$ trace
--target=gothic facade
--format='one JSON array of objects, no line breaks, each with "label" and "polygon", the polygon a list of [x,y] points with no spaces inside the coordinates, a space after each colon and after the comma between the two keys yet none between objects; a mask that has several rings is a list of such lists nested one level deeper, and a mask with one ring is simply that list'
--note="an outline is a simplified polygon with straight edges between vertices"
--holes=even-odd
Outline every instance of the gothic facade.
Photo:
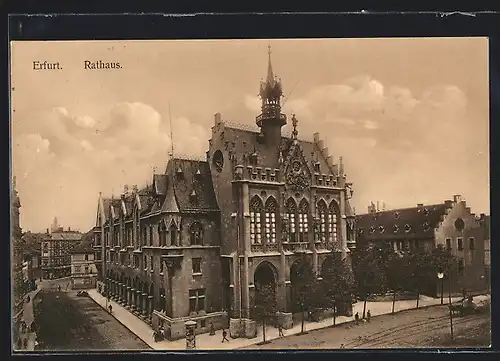
[{"label": "gothic facade", "polygon": [[267,80],[261,82],[262,113],[256,117],[256,130],[224,122],[219,112],[215,117],[205,161],[196,161],[171,157],[164,174],[154,175],[152,185],[143,189],[126,190],[119,200],[100,198],[97,215],[96,245],[101,249],[106,286],[112,296],[151,323],[154,329],[162,328],[169,339],[184,337],[184,322],[190,318],[198,323],[196,332],[207,332],[211,325],[217,328],[229,326],[231,337],[254,337],[256,333],[254,312],[261,286],[266,285],[272,287],[277,308],[277,321],[287,328],[292,326],[292,314],[298,309],[293,289],[302,267],[308,267],[316,277],[321,277],[322,266],[328,256],[337,251],[345,259],[355,245],[354,215],[349,203],[352,183],[347,182],[341,156],[337,165],[318,133],[314,133],[314,141],[305,141],[298,138],[298,120],[292,115],[293,133],[288,137],[281,133],[288,119],[281,111],[282,83],[274,74],[269,53]]}]

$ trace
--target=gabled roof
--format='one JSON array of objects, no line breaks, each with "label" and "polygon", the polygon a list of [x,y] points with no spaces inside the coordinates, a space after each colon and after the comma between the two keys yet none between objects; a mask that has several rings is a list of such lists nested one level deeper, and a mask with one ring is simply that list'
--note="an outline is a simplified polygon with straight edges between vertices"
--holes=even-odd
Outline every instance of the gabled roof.
[{"label": "gabled roof", "polygon": [[398,209],[379,212],[374,212],[356,216],[356,226],[359,237],[374,240],[378,239],[405,238],[421,238],[432,237],[434,234],[434,229],[438,227],[441,221],[443,220],[450,205],[443,203],[442,204],[426,205],[409,208]]},{"label": "gabled roof", "polygon": [[[168,187],[173,189],[176,204],[179,211],[211,211],[218,210],[218,206],[215,195],[209,166],[206,161],[201,161],[175,158],[170,160],[167,166],[167,176],[172,180]],[[166,198],[166,202],[170,201]]]},{"label": "gabled roof", "polygon": [[82,241],[74,246],[70,252],[71,254],[86,253],[93,253],[94,251],[92,247],[92,242],[89,242],[88,240],[86,241]]},{"label": "gabled roof", "polygon": [[[270,147],[258,141],[258,137],[260,129],[254,125],[241,124],[223,121],[224,127],[224,142],[230,143],[237,159],[237,163],[243,164],[242,160],[237,157],[243,157],[243,154],[254,151],[258,154],[259,160],[259,166],[275,169],[279,169],[279,151],[274,147]],[[312,162],[318,162],[320,174],[333,174],[332,167],[329,167],[325,157],[322,152],[317,143],[303,139],[299,136],[298,143],[301,149],[310,171],[313,173]],[[289,135],[282,135],[280,147],[283,151],[283,157],[286,159],[293,145],[293,141]]]}]

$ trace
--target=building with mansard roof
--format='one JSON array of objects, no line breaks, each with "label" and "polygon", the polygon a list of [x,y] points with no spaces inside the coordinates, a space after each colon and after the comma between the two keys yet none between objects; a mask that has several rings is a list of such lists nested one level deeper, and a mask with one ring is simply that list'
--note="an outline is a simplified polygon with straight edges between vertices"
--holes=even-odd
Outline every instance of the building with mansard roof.
[{"label": "building with mansard roof", "polygon": [[[444,285],[444,293],[447,294],[449,290],[456,294],[462,294],[464,290],[468,292],[483,292],[487,286],[487,281],[485,271],[485,246],[486,228],[483,224],[484,214],[478,217],[473,214],[460,195],[455,195],[453,200],[447,200],[442,203],[430,205],[419,204],[415,207],[380,211],[373,205],[368,206],[368,213],[356,216],[357,242],[360,247],[370,243],[374,244],[382,242],[388,244],[399,254],[418,249],[430,251],[440,245],[451,251],[456,258],[457,262],[450,271],[452,283],[448,283],[450,277],[446,277]],[[440,289],[441,285],[436,276],[425,285],[422,285],[424,293],[435,296],[441,293]]]},{"label": "building with mansard roof", "polygon": [[336,163],[317,132],[312,142],[299,139],[298,119],[292,115],[293,133],[287,137],[281,132],[288,119],[281,111],[282,83],[273,73],[270,53],[267,77],[260,85],[262,112],[256,118],[256,127],[245,127],[224,121],[220,113],[215,115],[205,159],[201,161],[170,157],[164,174],[154,174],[150,187],[126,189],[120,198],[99,198],[96,227],[96,249],[101,249],[106,286],[110,295],[157,329],[163,329],[168,339],[184,338],[184,322],[189,319],[197,322],[196,332],[207,332],[212,324],[216,328],[229,327],[231,337],[256,337],[255,312],[262,286],[267,285],[273,290],[277,321],[287,328],[292,326],[292,314],[300,310],[295,288],[300,282],[303,266],[320,278],[323,264],[334,252],[346,259],[355,245],[354,214],[349,204],[352,184],[347,181],[341,156]]}]

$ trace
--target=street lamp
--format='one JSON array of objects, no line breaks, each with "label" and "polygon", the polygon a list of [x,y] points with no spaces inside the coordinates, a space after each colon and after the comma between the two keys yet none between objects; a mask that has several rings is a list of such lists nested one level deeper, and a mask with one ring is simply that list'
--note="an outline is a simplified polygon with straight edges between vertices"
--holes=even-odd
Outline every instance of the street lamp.
[{"label": "street lamp", "polygon": [[443,295],[444,279],[444,273],[442,272],[438,272],[437,276],[441,281],[441,305],[443,305],[444,304],[443,299]]}]

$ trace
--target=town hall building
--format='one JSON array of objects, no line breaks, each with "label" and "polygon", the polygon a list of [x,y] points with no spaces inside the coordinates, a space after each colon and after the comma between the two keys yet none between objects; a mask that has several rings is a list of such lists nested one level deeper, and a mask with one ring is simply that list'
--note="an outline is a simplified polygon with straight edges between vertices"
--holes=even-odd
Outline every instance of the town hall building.
[{"label": "town hall building", "polygon": [[205,161],[170,157],[164,174],[155,174],[150,186],[140,189],[135,186],[116,198],[99,197],[95,231],[95,249],[99,250],[105,282],[103,291],[152,325],[155,330],[161,329],[168,339],[184,338],[184,323],[188,320],[197,322],[196,333],[207,332],[213,324],[216,329],[229,326],[231,337],[256,337],[255,312],[261,290],[266,285],[273,289],[276,320],[285,328],[292,327],[292,314],[301,310],[294,286],[300,283],[301,269],[306,267],[320,279],[324,262],[335,253],[348,261],[350,250],[355,247],[354,214],[349,202],[353,192],[344,172],[342,157],[336,163],[318,133],[314,133],[313,141],[299,140],[299,121],[293,114],[291,119],[293,130],[291,136],[284,136],[282,129],[289,119],[281,112],[282,82],[273,73],[270,51],[267,76],[260,86],[261,113],[256,117],[256,129],[235,125],[222,119],[221,114],[216,113]]}]

